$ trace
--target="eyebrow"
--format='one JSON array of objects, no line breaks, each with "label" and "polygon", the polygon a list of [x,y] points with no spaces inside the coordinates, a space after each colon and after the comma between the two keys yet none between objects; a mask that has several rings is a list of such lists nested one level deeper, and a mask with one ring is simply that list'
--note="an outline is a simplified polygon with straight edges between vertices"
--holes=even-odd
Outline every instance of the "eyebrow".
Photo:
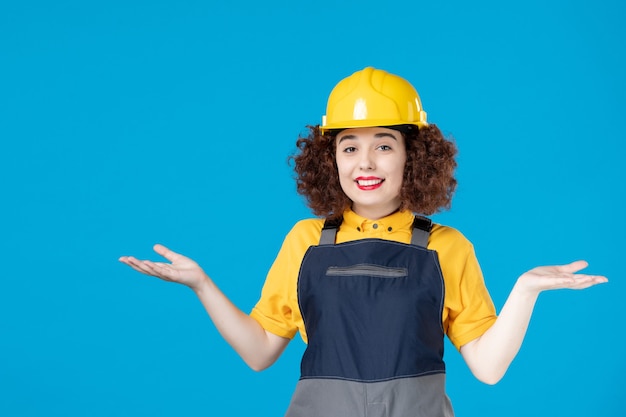
[{"label": "eyebrow", "polygon": [[[384,132],[380,132],[382,133],[376,133],[373,137],[378,138],[389,137],[397,141],[396,137],[390,133]],[[359,139],[357,135],[346,135],[340,138],[338,143],[340,143],[345,140]]]}]

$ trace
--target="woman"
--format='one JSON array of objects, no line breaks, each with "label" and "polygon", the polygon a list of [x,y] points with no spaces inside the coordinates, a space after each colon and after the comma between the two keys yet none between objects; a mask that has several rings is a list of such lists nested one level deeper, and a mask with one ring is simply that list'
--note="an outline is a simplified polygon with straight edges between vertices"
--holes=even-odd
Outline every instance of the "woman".
[{"label": "woman", "polygon": [[305,196],[314,213],[322,218],[299,221],[289,233],[267,277],[262,296],[249,316],[233,305],[194,261],[157,244],[154,250],[171,262],[162,264],[123,256],[120,260],[142,273],[187,285],[197,294],[221,334],[252,369],[261,370],[273,364],[298,330],[308,345],[302,360],[302,374],[286,416],[292,417],[329,416],[450,416],[454,414],[445,392],[445,367],[443,361],[443,336],[447,334],[479,381],[495,384],[504,374],[521,346],[538,294],[544,290],[562,288],[581,289],[607,281],[605,277],[575,274],[587,265],[583,260],[566,265],[536,268],[521,275],[497,318],[471,244],[460,232],[412,213],[430,214],[448,207],[457,182],[453,176],[456,148],[434,125],[429,125],[416,90],[406,80],[381,70],[366,68],[341,81],[331,92],[322,126],[311,126],[309,136],[298,140],[299,152],[294,159],[299,192]]}]

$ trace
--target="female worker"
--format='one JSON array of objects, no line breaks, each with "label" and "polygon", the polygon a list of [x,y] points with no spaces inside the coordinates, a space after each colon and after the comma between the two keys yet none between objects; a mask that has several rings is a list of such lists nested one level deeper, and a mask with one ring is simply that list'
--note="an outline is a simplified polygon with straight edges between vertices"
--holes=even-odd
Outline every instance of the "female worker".
[{"label": "female worker", "polygon": [[189,286],[198,296],[219,331],[250,367],[260,371],[275,362],[297,331],[308,344],[302,360],[301,377],[286,415],[290,417],[371,416],[453,416],[452,408],[445,392],[445,367],[443,361],[443,336],[447,334],[479,381],[495,384],[504,374],[519,349],[540,291],[561,288],[581,289],[606,281],[606,277],[575,274],[588,265],[582,260],[567,265],[536,268],[520,276],[498,317],[487,290],[471,243],[453,228],[435,224],[415,213],[429,215],[449,206],[456,184],[454,173],[456,148],[435,125],[429,124],[416,90],[404,79],[375,68],[366,68],[342,80],[331,93],[321,126],[310,127],[309,135],[298,140],[299,153],[294,158],[299,193],[304,195],[317,218],[299,221],[288,234],[267,277],[261,297],[249,316],[233,305],[194,261],[157,244],[154,249],[171,263],[157,263],[125,256],[119,259],[140,272]]}]

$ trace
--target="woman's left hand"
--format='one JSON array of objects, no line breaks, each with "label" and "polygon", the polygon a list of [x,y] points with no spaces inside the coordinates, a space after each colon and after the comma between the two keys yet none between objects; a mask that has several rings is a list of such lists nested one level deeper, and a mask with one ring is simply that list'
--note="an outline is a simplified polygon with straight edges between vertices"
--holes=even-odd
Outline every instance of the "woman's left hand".
[{"label": "woman's left hand", "polygon": [[545,290],[560,289],[582,289],[590,287],[597,284],[608,282],[606,277],[597,275],[577,274],[577,272],[587,267],[588,262],[580,260],[565,265],[555,266],[545,266],[537,267],[521,275],[517,281],[516,286],[520,290],[537,293]]},{"label": "woman's left hand", "polygon": [[491,384],[496,383],[503,376],[520,347],[528,326],[535,303],[540,292],[545,290],[562,289],[583,289],[608,281],[605,276],[580,274],[576,273],[588,266],[586,261],[579,260],[566,265],[537,267],[525,273],[520,276],[494,324],[483,335],[461,347],[461,354],[474,374],[479,380]]}]

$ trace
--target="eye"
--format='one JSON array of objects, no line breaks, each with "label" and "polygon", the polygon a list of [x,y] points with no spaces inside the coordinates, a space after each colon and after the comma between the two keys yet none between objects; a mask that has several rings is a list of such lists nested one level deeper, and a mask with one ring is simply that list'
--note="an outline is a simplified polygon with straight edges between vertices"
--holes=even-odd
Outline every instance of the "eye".
[{"label": "eye", "polygon": [[392,150],[391,146],[387,145],[381,145],[377,148],[383,151],[387,151]]},{"label": "eye", "polygon": [[349,146],[345,148],[344,147],[343,152],[348,153],[352,153],[356,151],[356,147],[350,146]]}]

